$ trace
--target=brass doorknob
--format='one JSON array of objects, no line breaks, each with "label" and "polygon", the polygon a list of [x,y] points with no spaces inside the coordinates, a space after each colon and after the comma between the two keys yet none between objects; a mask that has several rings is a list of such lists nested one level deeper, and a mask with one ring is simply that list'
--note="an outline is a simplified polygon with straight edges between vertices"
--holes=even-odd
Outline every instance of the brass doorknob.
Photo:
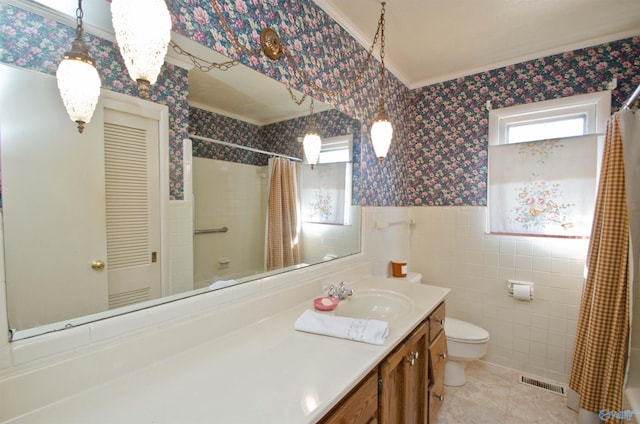
[{"label": "brass doorknob", "polygon": [[96,259],[98,260],[94,260],[91,265],[92,269],[97,270],[101,270],[105,268],[105,264],[102,260]]}]

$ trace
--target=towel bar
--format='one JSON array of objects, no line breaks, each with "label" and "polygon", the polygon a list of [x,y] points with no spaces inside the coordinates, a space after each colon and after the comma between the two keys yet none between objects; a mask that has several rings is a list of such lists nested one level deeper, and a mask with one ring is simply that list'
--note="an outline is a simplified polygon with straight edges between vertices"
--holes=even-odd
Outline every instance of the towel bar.
[{"label": "towel bar", "polygon": [[224,233],[228,231],[228,229],[225,225],[225,227],[211,229],[199,230],[194,230],[194,235],[200,234],[215,233]]}]

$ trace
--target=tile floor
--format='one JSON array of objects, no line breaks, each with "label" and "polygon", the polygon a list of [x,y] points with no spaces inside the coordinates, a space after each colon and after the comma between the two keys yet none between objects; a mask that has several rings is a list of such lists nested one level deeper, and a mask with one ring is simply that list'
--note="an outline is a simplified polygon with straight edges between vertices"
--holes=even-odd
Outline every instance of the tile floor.
[{"label": "tile floor", "polygon": [[566,397],[522,384],[518,380],[520,372],[481,361],[475,361],[468,364],[466,369],[467,383],[460,387],[445,387],[445,400],[437,420],[436,424],[541,424],[560,424],[577,423],[577,413],[566,407],[565,403]]}]

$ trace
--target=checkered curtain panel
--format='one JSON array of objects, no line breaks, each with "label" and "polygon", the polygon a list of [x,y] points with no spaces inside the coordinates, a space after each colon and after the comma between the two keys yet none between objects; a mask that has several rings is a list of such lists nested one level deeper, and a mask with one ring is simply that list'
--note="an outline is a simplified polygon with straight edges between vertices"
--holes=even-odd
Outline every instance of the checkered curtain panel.
[{"label": "checkered curtain panel", "polygon": [[272,158],[270,161],[272,170],[270,181],[267,226],[267,269],[272,270],[299,264],[301,259],[301,250],[299,242],[298,192],[297,181],[297,164],[289,160],[281,158]]},{"label": "checkered curtain panel", "polygon": [[620,114],[614,114],[608,124],[587,261],[588,271],[581,302],[574,355],[569,386],[580,395],[580,407],[596,413],[602,410],[621,411],[630,326],[629,310],[630,306],[629,267],[629,224],[625,191],[625,177],[622,138],[620,126]]}]

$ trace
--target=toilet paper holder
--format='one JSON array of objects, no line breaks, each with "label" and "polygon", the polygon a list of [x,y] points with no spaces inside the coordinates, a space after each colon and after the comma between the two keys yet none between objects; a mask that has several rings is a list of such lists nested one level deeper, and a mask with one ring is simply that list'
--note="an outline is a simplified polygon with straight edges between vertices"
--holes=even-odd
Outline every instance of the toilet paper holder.
[{"label": "toilet paper holder", "polygon": [[528,286],[530,291],[530,298],[533,299],[534,290],[533,289],[534,284],[533,282],[514,280],[507,280],[508,282],[507,286],[510,297],[514,295],[514,287],[517,286]]}]

